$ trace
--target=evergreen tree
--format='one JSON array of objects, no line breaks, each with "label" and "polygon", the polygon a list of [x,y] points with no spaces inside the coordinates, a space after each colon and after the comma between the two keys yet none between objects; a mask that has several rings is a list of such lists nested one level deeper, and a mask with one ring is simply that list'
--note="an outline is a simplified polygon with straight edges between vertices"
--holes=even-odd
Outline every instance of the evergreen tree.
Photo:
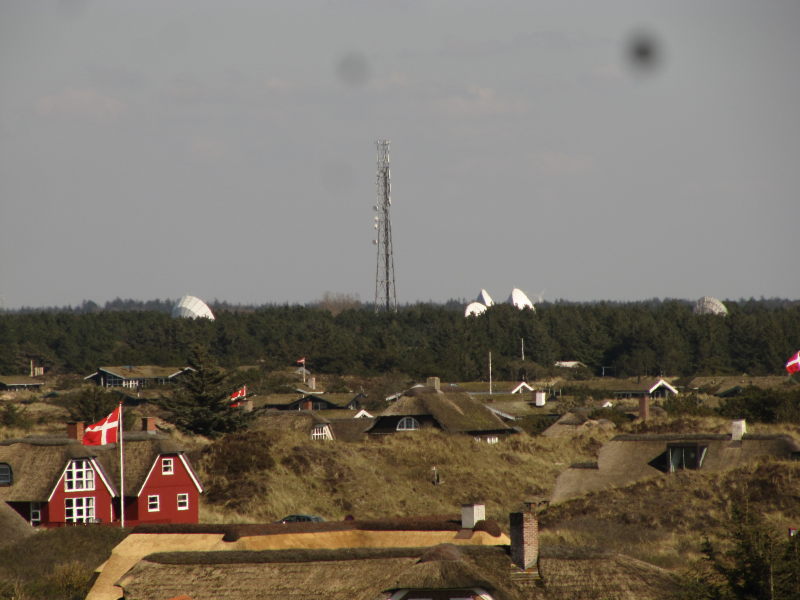
[{"label": "evergreen tree", "polygon": [[85,387],[74,395],[70,395],[65,399],[67,403],[66,406],[72,420],[83,422],[87,424],[92,424],[104,418],[116,409],[119,403],[120,397],[104,388],[99,386]]},{"label": "evergreen tree", "polygon": [[170,420],[180,429],[185,432],[215,438],[227,433],[238,431],[246,428],[252,414],[240,409],[230,407],[230,395],[237,387],[232,377],[217,365],[206,349],[200,346],[194,346],[187,364],[194,370],[184,374],[181,379],[180,386],[172,398],[162,400],[162,407],[170,412]]},{"label": "evergreen tree", "polygon": [[800,556],[797,536],[784,539],[772,529],[763,517],[748,509],[747,502],[734,502],[730,516],[728,534],[718,545],[706,539],[702,549],[706,561],[699,571],[688,576],[685,580],[680,598],[691,599],[703,598],[725,600],[798,600],[800,596]]}]

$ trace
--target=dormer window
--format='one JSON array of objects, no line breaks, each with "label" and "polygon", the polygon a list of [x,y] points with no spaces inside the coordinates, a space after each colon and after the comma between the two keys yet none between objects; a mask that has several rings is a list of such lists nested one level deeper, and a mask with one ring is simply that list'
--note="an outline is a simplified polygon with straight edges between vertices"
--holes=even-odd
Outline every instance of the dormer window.
[{"label": "dormer window", "polygon": [[90,490],[95,490],[95,472],[89,460],[85,459],[77,459],[71,461],[66,471],[65,482],[65,491]]},{"label": "dormer window", "polygon": [[0,463],[0,486],[8,486],[12,485],[13,481],[13,474],[10,465],[6,463]]},{"label": "dormer window", "polygon": [[418,430],[420,427],[420,423],[414,417],[406,416],[401,419],[398,423],[396,430],[399,431],[409,431]]},{"label": "dormer window", "polygon": [[687,469],[696,470],[701,468],[704,459],[707,451],[707,446],[702,446],[698,444],[670,444],[667,450],[669,469],[670,472]]},{"label": "dormer window", "polygon": [[170,475],[174,474],[174,458],[162,458],[162,475]]},{"label": "dormer window", "polygon": [[312,440],[319,440],[330,439],[327,425],[315,425],[312,430],[311,436]]}]

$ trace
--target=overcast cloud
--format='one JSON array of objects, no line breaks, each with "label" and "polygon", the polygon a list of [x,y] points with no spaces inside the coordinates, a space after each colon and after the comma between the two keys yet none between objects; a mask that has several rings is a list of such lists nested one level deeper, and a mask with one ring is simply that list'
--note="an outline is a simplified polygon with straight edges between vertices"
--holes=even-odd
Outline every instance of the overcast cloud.
[{"label": "overcast cloud", "polygon": [[[375,199],[376,138],[391,139],[394,261],[399,302],[474,298],[482,287],[502,301],[514,286],[551,300],[780,297],[800,299],[796,236],[800,174],[800,35],[800,2],[646,1],[569,2],[444,0],[391,2],[359,0],[262,2],[258,1],[3,1],[0,13],[0,307],[43,306],[126,298],[176,298],[185,294],[237,303],[307,303],[331,291],[373,300],[376,257],[371,224]],[[638,34],[651,42],[653,53],[636,63],[625,50]]]}]

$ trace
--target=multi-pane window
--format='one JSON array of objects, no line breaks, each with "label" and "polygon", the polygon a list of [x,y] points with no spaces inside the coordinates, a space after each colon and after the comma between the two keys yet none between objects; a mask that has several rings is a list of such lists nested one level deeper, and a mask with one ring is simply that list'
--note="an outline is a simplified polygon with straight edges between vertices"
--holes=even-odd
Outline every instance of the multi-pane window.
[{"label": "multi-pane window", "polygon": [[327,432],[327,425],[316,425],[312,430],[312,434],[311,436],[312,440],[328,439]]},{"label": "multi-pane window", "polygon": [[177,496],[177,510],[189,510],[189,493],[178,493]]},{"label": "multi-pane window", "polygon": [[174,474],[174,462],[173,458],[162,458],[162,475],[170,475]]},{"label": "multi-pane window", "polygon": [[88,459],[77,459],[71,461],[66,471],[65,486],[65,491],[86,490],[90,491],[95,489],[95,472]]},{"label": "multi-pane window", "polygon": [[10,465],[6,463],[0,463],[0,486],[9,486],[13,483],[13,479],[12,472]]},{"label": "multi-pane window", "polygon": [[87,523],[95,521],[95,499],[92,497],[78,497],[74,498],[65,498],[65,521],[69,523]]},{"label": "multi-pane window", "polygon": [[148,512],[158,512],[160,509],[160,499],[159,495],[148,495]]},{"label": "multi-pane window", "polygon": [[407,431],[416,430],[420,428],[419,422],[415,418],[408,416],[402,418],[399,422],[397,426],[397,431]]}]

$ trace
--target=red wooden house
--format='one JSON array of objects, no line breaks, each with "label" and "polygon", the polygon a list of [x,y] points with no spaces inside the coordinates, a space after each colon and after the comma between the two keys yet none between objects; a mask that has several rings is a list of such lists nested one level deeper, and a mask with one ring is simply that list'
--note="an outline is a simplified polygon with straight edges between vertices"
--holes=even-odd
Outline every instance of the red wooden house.
[{"label": "red wooden house", "polygon": [[[118,445],[85,446],[80,443],[83,432],[83,424],[69,424],[67,438],[25,438],[0,442],[0,499],[13,508],[32,525],[50,527],[82,523],[119,523],[121,515],[120,504],[120,458]],[[198,501],[203,490],[198,477],[181,448],[169,436],[156,432],[151,419],[145,419],[143,432],[124,432],[124,501],[126,526],[148,523],[198,523]]]}]

